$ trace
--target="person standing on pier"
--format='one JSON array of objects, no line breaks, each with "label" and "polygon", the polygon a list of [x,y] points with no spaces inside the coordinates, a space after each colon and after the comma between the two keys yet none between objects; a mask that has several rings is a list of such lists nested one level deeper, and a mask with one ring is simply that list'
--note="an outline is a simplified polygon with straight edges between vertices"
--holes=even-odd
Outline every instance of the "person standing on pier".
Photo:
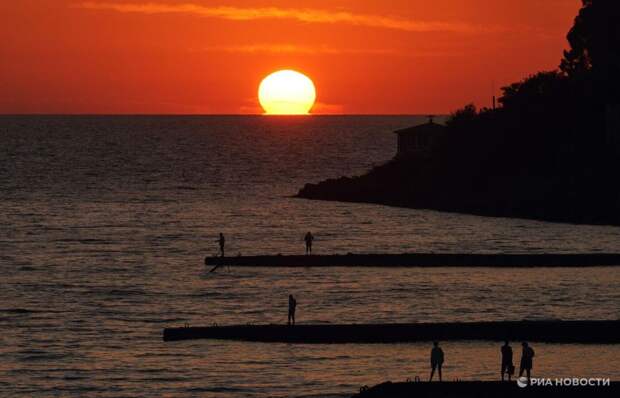
[{"label": "person standing on pier", "polygon": [[288,312],[288,325],[295,325],[295,314],[297,303],[296,299],[292,296],[294,295],[289,295]]},{"label": "person standing on pier", "polygon": [[305,253],[308,255],[312,253],[312,245],[314,238],[314,237],[311,232],[307,232],[307,233],[304,238],[306,249]]},{"label": "person standing on pier", "polygon": [[511,377],[514,373],[513,356],[513,351],[507,339],[504,344],[501,348],[501,378],[502,382],[506,373],[508,377],[508,381],[510,381]]},{"label": "person standing on pier", "polygon": [[530,384],[531,378],[531,370],[533,366],[533,358],[535,354],[534,350],[529,346],[527,342],[524,341],[522,344],[522,354],[520,364],[520,368],[519,377],[523,377],[522,376],[525,370],[527,378],[528,385]]},{"label": "person standing on pier", "polygon": [[442,367],[444,360],[444,355],[443,350],[439,346],[439,344],[436,340],[433,344],[433,347],[431,351],[431,368],[432,368],[429,380],[429,382],[432,381],[436,368],[437,369],[440,383],[442,380]]},{"label": "person standing on pier", "polygon": [[225,255],[225,238],[223,234],[224,233],[219,233],[218,244],[219,242],[219,253],[221,257],[224,257]]}]

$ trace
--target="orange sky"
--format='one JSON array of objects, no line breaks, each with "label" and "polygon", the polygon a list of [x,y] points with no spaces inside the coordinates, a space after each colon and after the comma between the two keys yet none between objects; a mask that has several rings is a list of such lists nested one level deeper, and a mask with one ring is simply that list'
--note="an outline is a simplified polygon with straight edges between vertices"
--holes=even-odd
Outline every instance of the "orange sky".
[{"label": "orange sky", "polygon": [[216,114],[261,113],[255,94],[262,77],[275,70],[287,68],[301,71],[314,79],[318,103],[312,113],[399,114],[445,113],[473,100],[478,105],[488,106],[494,80],[496,88],[535,71],[555,68],[566,45],[565,36],[580,6],[580,0],[343,0],[296,1],[256,0],[217,1],[205,0],[89,1],[75,0],[22,0],[0,2],[0,113],[187,113]]}]

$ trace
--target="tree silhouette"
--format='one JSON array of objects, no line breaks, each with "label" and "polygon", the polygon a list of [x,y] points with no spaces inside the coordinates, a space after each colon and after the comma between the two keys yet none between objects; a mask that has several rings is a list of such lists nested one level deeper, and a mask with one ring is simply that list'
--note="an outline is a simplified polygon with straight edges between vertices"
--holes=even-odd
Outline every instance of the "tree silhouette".
[{"label": "tree silhouette", "polygon": [[573,27],[571,28],[566,37],[570,46],[570,50],[565,50],[563,59],[561,60],[560,69],[568,76],[573,76],[583,74],[591,70],[595,59],[601,56],[601,50],[597,44],[601,42],[601,35],[600,28],[596,25],[597,17],[597,9],[593,7],[593,0],[582,0],[583,6],[575,19]]},{"label": "tree silhouette", "polygon": [[451,114],[449,119],[447,123],[448,126],[456,126],[469,123],[476,118],[477,114],[477,110],[475,105],[472,103],[467,105],[462,108],[457,110]]},{"label": "tree silhouette", "polygon": [[566,36],[571,49],[565,50],[560,65],[560,70],[567,76],[574,79],[590,80],[595,85],[594,89],[599,96],[608,95],[613,95],[616,101],[618,96],[618,77],[620,73],[620,3],[616,0],[582,0],[583,5],[575,19],[574,24]]}]

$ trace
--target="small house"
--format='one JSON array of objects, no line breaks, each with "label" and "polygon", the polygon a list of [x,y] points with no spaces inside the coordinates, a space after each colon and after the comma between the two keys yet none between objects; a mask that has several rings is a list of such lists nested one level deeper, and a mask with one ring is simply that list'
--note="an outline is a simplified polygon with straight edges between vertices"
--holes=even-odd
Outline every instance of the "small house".
[{"label": "small house", "polygon": [[433,122],[433,116],[429,116],[429,121],[426,123],[407,128],[401,129],[394,132],[397,136],[397,151],[396,158],[400,159],[409,157],[430,155],[433,149],[446,132],[446,126]]}]

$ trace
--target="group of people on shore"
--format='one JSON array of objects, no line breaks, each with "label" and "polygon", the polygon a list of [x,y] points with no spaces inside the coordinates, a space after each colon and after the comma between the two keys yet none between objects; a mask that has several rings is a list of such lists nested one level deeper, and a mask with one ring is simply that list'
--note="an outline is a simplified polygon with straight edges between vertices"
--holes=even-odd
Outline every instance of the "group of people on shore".
[{"label": "group of people on shore", "polygon": [[[508,340],[506,340],[500,350],[501,354],[501,380],[504,381],[506,376],[509,382],[516,371],[513,362],[513,351]],[[533,360],[535,352],[525,340],[522,344],[522,351],[519,372],[519,377],[522,377],[525,372],[528,384],[530,383],[531,377],[531,372],[533,365]],[[435,341],[431,350],[430,358],[431,370],[429,381],[431,382],[436,371],[438,371],[439,381],[442,381],[442,368],[444,361],[444,353],[438,342]]]},{"label": "group of people on shore", "polygon": [[[508,340],[506,340],[500,349],[501,355],[501,368],[500,372],[502,382],[506,377],[510,381],[515,372],[515,367],[513,361],[513,351]],[[531,377],[531,372],[533,365],[533,359],[536,354],[526,341],[522,341],[522,351],[519,370],[519,378],[525,373],[529,384]],[[436,371],[438,373],[439,381],[442,381],[442,369],[444,361],[444,354],[443,350],[439,345],[439,341],[434,341],[430,356],[431,371],[429,381],[432,381]],[[287,324],[290,326],[295,325],[295,314],[297,305],[297,301],[291,293],[288,299],[288,320]]]},{"label": "group of people on shore", "polygon": [[[515,367],[513,363],[513,351],[507,339],[500,350],[501,354],[501,380],[504,381],[506,377],[510,381],[515,372]],[[430,358],[431,370],[429,381],[432,381],[436,371],[438,373],[439,381],[442,381],[442,368],[444,361],[444,353],[441,347],[439,347],[439,342],[435,341],[431,350]],[[525,340],[522,344],[522,351],[519,370],[519,378],[525,373],[529,384],[531,377],[531,370],[533,366],[534,351]],[[288,298],[288,310],[287,325],[295,325],[295,316],[297,304],[295,297],[291,294]],[[310,231],[304,237],[306,249],[305,252],[309,256],[312,252],[312,245],[315,238]],[[226,240],[223,233],[220,233],[218,241],[220,250],[219,255],[225,257],[225,244]]]},{"label": "group of people on shore", "polygon": [[[308,255],[312,254],[312,246],[315,239],[314,235],[309,231],[304,235],[305,249],[305,254]],[[221,257],[225,257],[225,251],[226,239],[223,233],[220,232],[217,241],[219,246],[219,250],[218,255]]]}]

